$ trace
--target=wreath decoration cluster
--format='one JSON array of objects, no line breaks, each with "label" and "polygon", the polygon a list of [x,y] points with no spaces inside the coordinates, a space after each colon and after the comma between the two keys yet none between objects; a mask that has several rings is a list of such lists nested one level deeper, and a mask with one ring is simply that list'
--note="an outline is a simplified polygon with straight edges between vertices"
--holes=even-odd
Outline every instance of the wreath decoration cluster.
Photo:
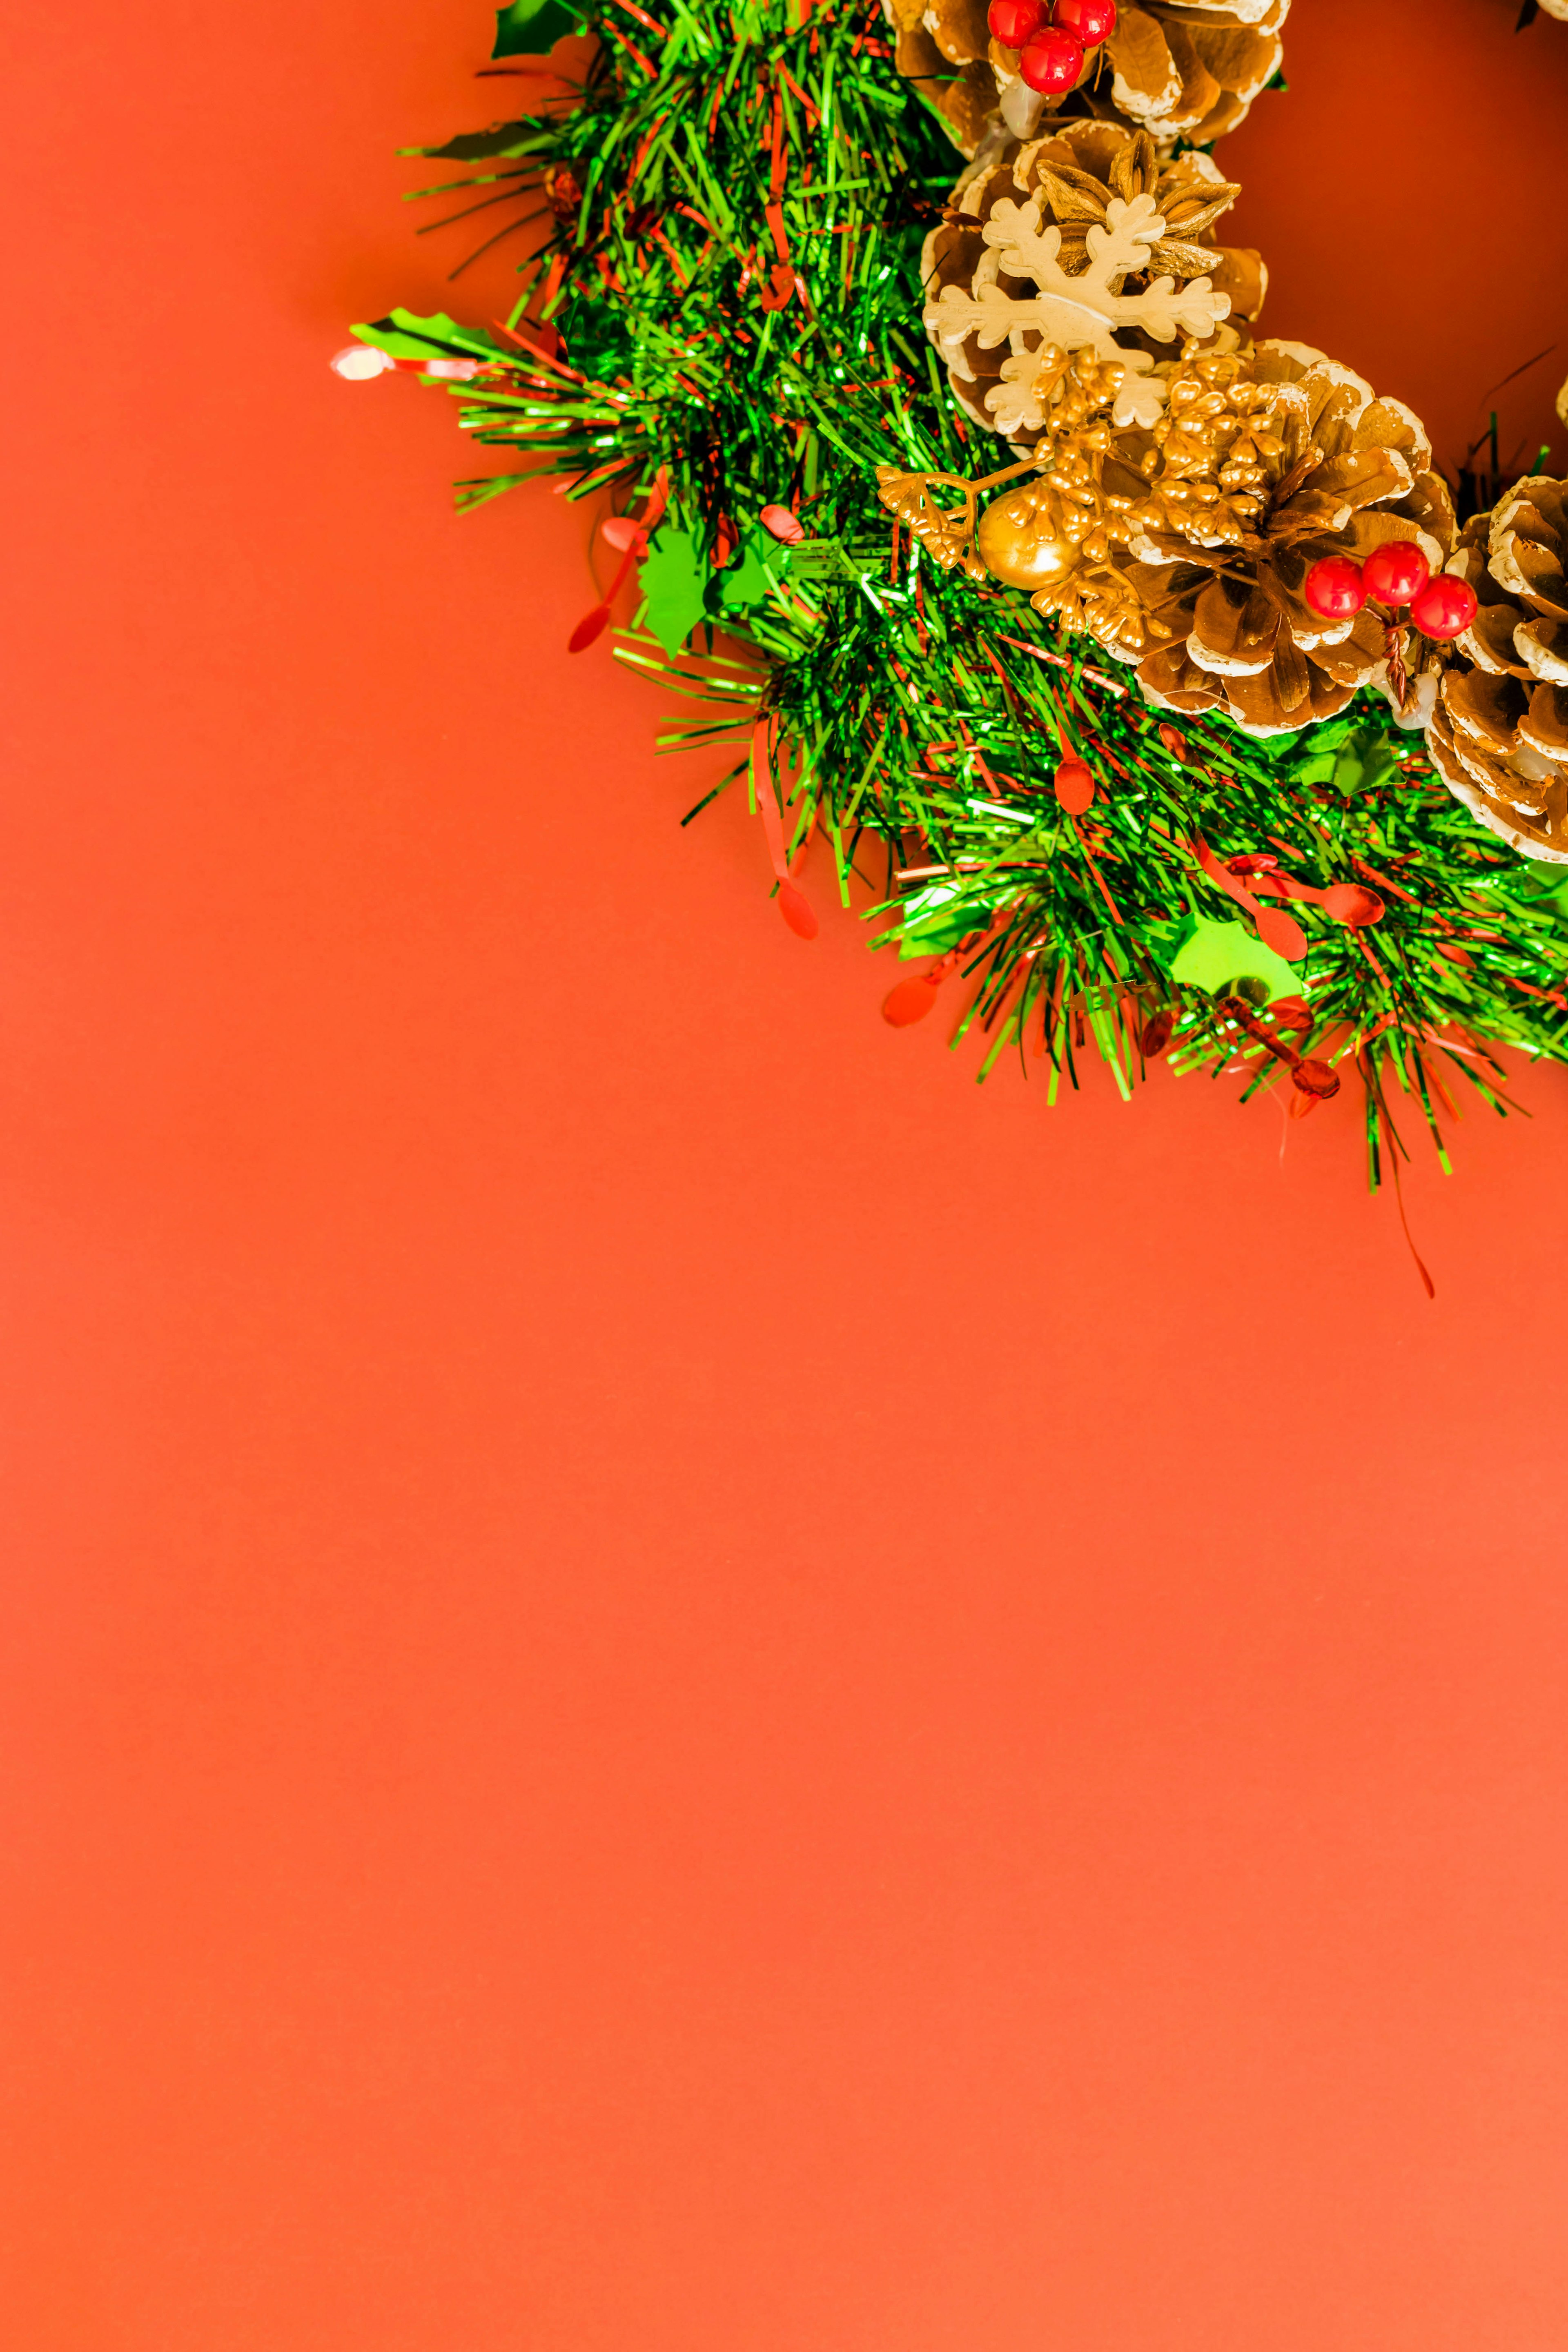
[{"label": "wreath decoration cluster", "polygon": [[[906,1026],[963,982],[953,1037],[984,1033],[983,1078],[1007,1052],[1042,1071],[1051,1101],[1092,1049],[1127,1097],[1152,1061],[1235,1073],[1304,1117],[1352,1075],[1363,1087],[1372,1184],[1405,1154],[1398,1103],[1443,1143],[1461,1088],[1506,1109],[1501,1048],[1568,1058],[1568,486],[1542,472],[1444,479],[1418,418],[1320,352],[1256,331],[1268,277],[1260,256],[1217,242],[1237,190],[1208,151],[1279,77],[1283,0],[516,0],[499,13],[492,72],[535,79],[533,110],[419,152],[464,168],[432,190],[534,234],[511,315],[479,324],[402,311],[361,326],[332,364],[350,378],[402,369],[451,392],[472,439],[510,452],[513,467],[458,485],[463,509],[547,473],[611,509],[601,528],[615,573],[574,633],[694,700],[663,746],[734,748],[727,783],[742,784],[762,824],[782,915],[805,938],[818,927],[797,871],[814,834],[830,845],[844,905],[853,874],[873,877],[876,942],[910,965],[883,1010]],[[568,33],[595,37],[576,81],[548,53]],[[632,625],[611,631],[613,600],[636,568],[642,593]]]}]

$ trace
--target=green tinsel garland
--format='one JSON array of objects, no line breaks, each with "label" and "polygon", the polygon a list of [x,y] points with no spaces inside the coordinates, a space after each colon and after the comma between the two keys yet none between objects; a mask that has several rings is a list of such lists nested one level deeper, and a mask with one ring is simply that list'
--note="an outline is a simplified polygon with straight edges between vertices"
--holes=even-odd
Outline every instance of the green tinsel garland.
[{"label": "green tinsel garland", "polygon": [[[812,13],[797,0],[723,8],[662,0],[566,9],[560,0],[520,0],[500,15],[497,57],[540,55],[574,26],[598,36],[583,84],[530,114],[421,152],[484,168],[449,184],[497,203],[544,194],[551,230],[525,265],[525,291],[503,333],[399,313],[354,332],[402,362],[479,363],[483,374],[451,384],[465,431],[524,460],[520,470],[459,485],[464,507],[545,472],[574,477],[571,497],[613,492],[618,507],[668,495],[643,567],[644,604],[618,655],[709,704],[708,718],[668,733],[668,748],[733,740],[742,753],[729,779],[773,792],[790,854],[818,826],[832,845],[845,905],[852,864],[868,846],[886,856],[879,946],[954,960],[972,989],[957,1034],[987,1033],[982,1077],[1007,1048],[1044,1061],[1051,1097],[1091,1038],[1124,1093],[1167,1035],[1178,1067],[1245,1070],[1250,1094],[1279,1075],[1280,1061],[1235,1018],[1241,1003],[1304,996],[1318,1054],[1362,1076],[1373,1184],[1388,1149],[1403,1152],[1390,1107],[1394,1087],[1416,1102],[1442,1154],[1438,1120],[1458,1076],[1502,1110],[1499,1045],[1563,1058],[1568,1025],[1568,881],[1514,856],[1472,821],[1375,697],[1301,734],[1263,742],[1212,718],[1173,724],[1030,607],[1026,593],[934,568],[878,503],[876,467],[973,475],[993,463],[955,413],[921,327],[920,242],[956,177],[957,159],[933,114],[893,72],[879,12]],[[1231,860],[1272,854],[1300,882],[1372,886],[1387,906],[1374,929],[1353,929],[1298,901],[1308,950],[1290,971],[1265,950],[1210,874]],[[1100,787],[1089,819],[1067,815],[1050,787],[1063,757],[1082,756]],[[795,508],[810,541],[786,551],[758,525],[764,506]]]}]

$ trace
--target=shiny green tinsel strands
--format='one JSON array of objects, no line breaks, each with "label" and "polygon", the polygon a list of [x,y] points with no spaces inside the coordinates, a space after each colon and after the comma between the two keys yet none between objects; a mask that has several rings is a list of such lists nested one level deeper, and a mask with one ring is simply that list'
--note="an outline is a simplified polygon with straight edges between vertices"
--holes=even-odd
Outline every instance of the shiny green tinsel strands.
[{"label": "shiny green tinsel strands", "polygon": [[[999,461],[954,410],[921,327],[920,245],[955,178],[956,159],[934,113],[893,71],[879,11],[782,0],[721,8],[706,0],[613,0],[581,19],[598,37],[583,81],[533,112],[426,152],[472,170],[430,194],[469,190],[510,229],[543,222],[511,320],[493,331],[399,312],[355,332],[405,364],[437,363],[475,439],[510,451],[518,468],[458,486],[465,507],[546,472],[656,525],[642,551],[643,607],[616,651],[702,704],[668,746],[735,744],[732,781],[771,795],[779,872],[815,830],[831,844],[846,905],[852,869],[874,880],[879,945],[942,962],[968,983],[956,1034],[984,1033],[983,1076],[1009,1050],[1057,1088],[1095,1050],[1125,1093],[1158,1051],[1183,1067],[1243,1071],[1248,1092],[1276,1084],[1289,1065],[1237,1010],[1283,993],[1217,871],[1265,857],[1315,891],[1358,885],[1384,902],[1376,926],[1353,927],[1298,898],[1297,1045],[1363,1082],[1372,1181],[1401,1153],[1400,1097],[1437,1140],[1463,1087],[1503,1108],[1500,1045],[1562,1058],[1568,1032],[1568,919],[1552,868],[1521,862],[1468,817],[1378,698],[1300,735],[1263,743],[1215,719],[1171,720],[1091,645],[1036,614],[1023,593],[936,568],[878,503],[876,467],[977,476]],[[499,58],[541,52],[570,22],[561,0],[521,0],[500,16]],[[1082,759],[1098,787],[1087,814],[1066,812],[1051,786],[1063,758]],[[787,551],[759,524],[764,507],[793,509],[809,536]],[[1215,975],[1213,945],[1236,941],[1234,970]]]}]

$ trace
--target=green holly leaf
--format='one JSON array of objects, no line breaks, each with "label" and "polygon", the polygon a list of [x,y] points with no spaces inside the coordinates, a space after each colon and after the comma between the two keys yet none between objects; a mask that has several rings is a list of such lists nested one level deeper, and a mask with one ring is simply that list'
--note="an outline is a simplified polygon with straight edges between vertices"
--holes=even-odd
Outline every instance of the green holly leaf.
[{"label": "green holly leaf", "polygon": [[1240,921],[1196,918],[1171,965],[1173,979],[1217,995],[1239,980],[1258,980],[1266,985],[1269,1000],[1300,993],[1300,978],[1292,966],[1264,945]]},{"label": "green holly leaf", "polygon": [[1347,742],[1337,757],[1332,778],[1334,788],[1347,799],[1358,793],[1376,789],[1392,782],[1397,771],[1396,753],[1387,740],[1374,737],[1364,737]]},{"label": "green holly leaf", "polygon": [[510,0],[511,4],[498,10],[496,36],[491,56],[498,58],[519,55],[546,56],[559,38],[585,30],[582,14],[563,0]]},{"label": "green holly leaf", "polygon": [[789,552],[759,525],[745,531],[735,553],[724,568],[711,575],[709,592],[709,610],[713,617],[751,609],[764,604],[773,586],[789,565]]},{"label": "green holly leaf", "polygon": [[1527,904],[1548,908],[1558,920],[1568,919],[1568,869],[1553,862],[1521,859],[1518,871],[1510,871],[1508,878],[1510,894]]},{"label": "green holly leaf", "polygon": [[1314,751],[1290,770],[1291,783],[1304,786],[1331,783],[1335,782],[1339,761],[1344,755],[1330,746]]},{"label": "green holly leaf", "polygon": [[709,593],[713,575],[691,532],[665,524],[653,532],[639,572],[646,625],[671,657],[679,652],[695,626],[710,617]]},{"label": "green holly leaf", "polygon": [[488,160],[527,152],[535,135],[531,125],[514,121],[473,132],[458,134],[443,144],[403,151],[438,160],[468,161]]},{"label": "green holly leaf", "polygon": [[647,604],[645,623],[670,655],[679,651],[699,622],[719,626],[763,605],[788,564],[788,552],[758,525],[746,532],[728,565],[715,570],[691,532],[666,525],[653,534],[640,580]]},{"label": "green holly leaf", "polygon": [[444,313],[423,317],[398,307],[384,319],[353,327],[350,331],[362,341],[386,352],[393,358],[426,359],[456,354],[493,359],[502,347],[487,333],[460,326]]}]

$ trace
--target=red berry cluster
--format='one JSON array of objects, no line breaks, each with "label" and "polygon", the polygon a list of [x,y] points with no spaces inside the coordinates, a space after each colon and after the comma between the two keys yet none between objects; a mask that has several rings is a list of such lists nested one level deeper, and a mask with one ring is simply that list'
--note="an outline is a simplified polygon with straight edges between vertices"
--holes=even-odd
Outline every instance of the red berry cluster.
[{"label": "red berry cluster", "polygon": [[1304,586],[1305,600],[1321,616],[1349,619],[1371,599],[1396,611],[1408,605],[1411,621],[1426,637],[1446,642],[1458,637],[1471,625],[1478,608],[1478,598],[1468,584],[1448,572],[1433,575],[1426,555],[1415,542],[1397,539],[1379,544],[1360,565],[1347,556],[1320,560],[1309,572]]},{"label": "red berry cluster", "polygon": [[1115,27],[1118,14],[1115,0],[991,0],[987,22],[993,37],[1003,47],[1021,51],[1019,70],[1025,82],[1036,91],[1056,94],[1072,90],[1081,76],[1086,52],[1100,46]]}]

